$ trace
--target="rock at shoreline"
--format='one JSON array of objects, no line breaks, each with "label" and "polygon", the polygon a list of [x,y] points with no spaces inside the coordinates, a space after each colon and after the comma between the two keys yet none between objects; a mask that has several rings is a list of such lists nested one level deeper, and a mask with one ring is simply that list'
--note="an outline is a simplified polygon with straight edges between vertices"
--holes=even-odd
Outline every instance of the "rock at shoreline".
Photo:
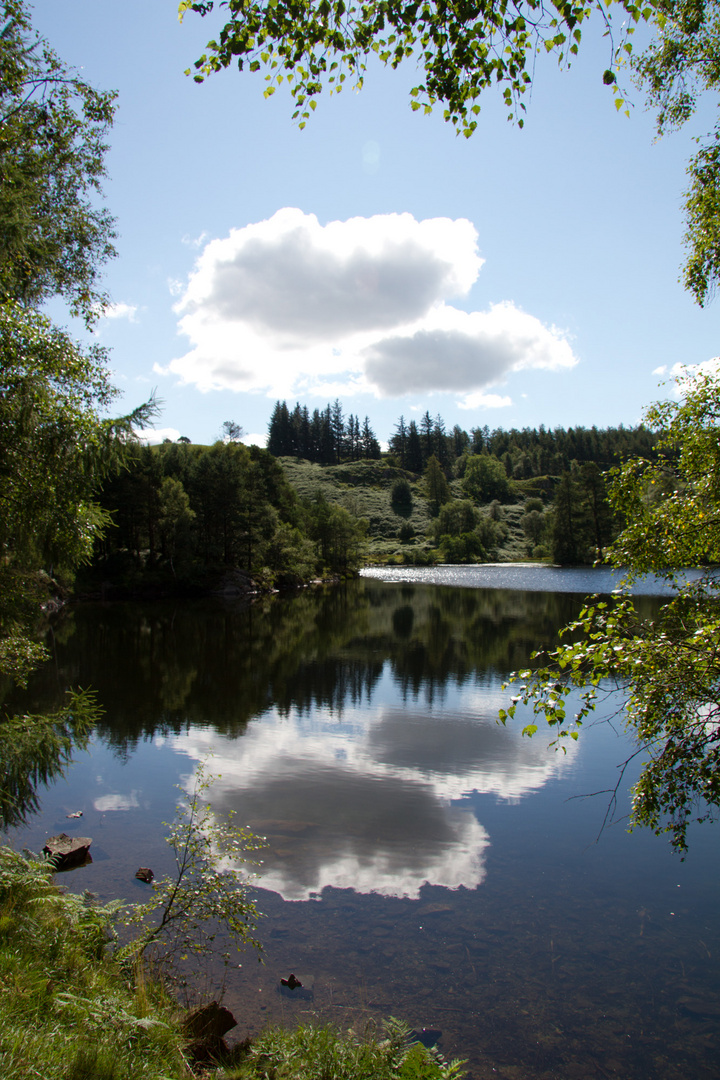
[{"label": "rock at shoreline", "polygon": [[57,871],[62,871],[87,864],[93,861],[88,851],[93,839],[86,837],[71,837],[64,833],[48,838],[42,851],[52,860]]},{"label": "rock at shoreline", "polygon": [[187,1051],[192,1061],[201,1063],[213,1060],[229,1052],[223,1036],[238,1023],[229,1009],[214,1001],[189,1013],[181,1027],[189,1040]]},{"label": "rock at shoreline", "polygon": [[238,1024],[233,1015],[225,1006],[221,1006],[216,1000],[207,1005],[193,1010],[185,1019],[182,1026],[185,1034],[194,1038],[201,1038],[210,1036],[221,1037]]}]

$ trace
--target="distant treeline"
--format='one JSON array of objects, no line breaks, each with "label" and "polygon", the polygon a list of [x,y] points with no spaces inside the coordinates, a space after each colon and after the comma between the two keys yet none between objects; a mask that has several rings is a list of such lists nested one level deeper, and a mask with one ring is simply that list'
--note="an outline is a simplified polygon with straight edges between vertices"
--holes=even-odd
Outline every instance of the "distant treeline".
[{"label": "distant treeline", "polygon": [[[468,455],[486,453],[500,460],[508,478],[518,480],[549,475],[559,476],[576,464],[594,463],[603,470],[634,456],[651,456],[655,443],[655,435],[644,426],[600,429],[596,427],[499,429],[490,430],[488,426],[472,427],[469,433],[456,424],[449,433],[441,416],[432,417],[427,410],[419,422],[400,417],[389,441],[389,452],[400,467],[417,474],[422,474],[433,455],[447,473],[463,474],[463,466],[456,463]],[[362,426],[357,416],[344,417],[341,403],[337,399],[322,410],[311,411],[298,403],[291,412],[285,401],[277,401],[269,424],[267,450],[276,457],[289,456],[324,464],[332,464],[363,459],[378,459],[381,455],[380,447],[366,415]]]}]

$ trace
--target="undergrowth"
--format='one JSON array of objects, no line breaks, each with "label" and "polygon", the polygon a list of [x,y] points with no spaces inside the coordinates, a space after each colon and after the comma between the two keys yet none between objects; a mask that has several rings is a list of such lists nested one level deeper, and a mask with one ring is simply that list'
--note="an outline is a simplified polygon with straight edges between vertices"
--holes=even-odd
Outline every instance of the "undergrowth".
[{"label": "undergrowth", "polygon": [[171,1077],[175,1080],[191,1076],[182,1050],[183,1040],[176,1027],[176,1008],[159,985],[146,983],[136,970],[124,969],[107,954],[115,906],[95,907],[91,897],[68,894],[54,882],[50,863],[22,856],[7,848],[0,848],[0,1074],[4,1080],[158,1080]]},{"label": "undergrowth", "polygon": [[463,1062],[455,1061],[448,1063],[435,1051],[414,1040],[408,1026],[392,1018],[384,1023],[380,1038],[348,1032],[344,1036],[331,1026],[302,1025],[290,1031],[279,1028],[267,1028],[243,1053],[243,1059],[237,1066],[226,1069],[222,1074],[223,1080],[346,1080],[457,1080],[464,1075]]}]

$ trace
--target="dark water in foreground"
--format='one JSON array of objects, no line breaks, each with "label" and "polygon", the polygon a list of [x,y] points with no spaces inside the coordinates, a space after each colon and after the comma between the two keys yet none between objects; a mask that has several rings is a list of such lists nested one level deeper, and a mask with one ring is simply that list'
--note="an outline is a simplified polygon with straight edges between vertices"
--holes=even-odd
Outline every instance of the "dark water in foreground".
[{"label": "dark water in foreground", "polygon": [[[532,650],[554,643],[558,627],[577,612],[582,598],[573,592],[540,590],[507,575],[511,569],[443,585],[455,568],[431,580],[384,581],[373,578],[241,608],[220,603],[89,606],[70,611],[54,631],[53,658],[31,687],[31,708],[49,704],[69,685],[95,686],[106,713],[89,753],[79,755],[65,778],[42,796],[42,811],[11,842],[39,850],[46,835],[62,831],[93,837],[93,863],[67,877],[69,886],[134,900],[147,895],[133,873],[142,864],[160,874],[170,869],[162,822],[173,817],[177,783],[189,788],[199,762],[212,753],[213,807],[219,815],[231,810],[269,840],[258,886],[265,965],[239,955],[228,980],[226,1001],[239,1019],[239,1037],[271,1021],[328,1020],[344,1027],[396,1015],[415,1027],[440,1028],[445,1056],[465,1056],[473,1078],[617,1077],[647,1080],[709,1080],[720,1075],[720,860],[716,825],[696,830],[688,859],[681,863],[661,838],[625,831],[626,798],[603,830],[608,795],[581,797],[611,787],[631,747],[616,721],[589,727],[566,756],[552,751],[543,732],[529,740],[495,722],[506,673],[527,663]],[[292,970],[304,981],[302,997],[280,994],[278,981]],[[612,586],[585,571],[572,587],[591,592]],[[660,601],[648,596],[637,601],[649,609]]]}]

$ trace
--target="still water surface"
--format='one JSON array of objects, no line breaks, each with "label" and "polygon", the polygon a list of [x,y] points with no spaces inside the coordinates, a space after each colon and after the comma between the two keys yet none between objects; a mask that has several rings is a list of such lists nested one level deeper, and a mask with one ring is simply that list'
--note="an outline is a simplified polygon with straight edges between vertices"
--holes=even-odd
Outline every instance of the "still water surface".
[{"label": "still water surface", "polygon": [[[496,723],[497,710],[508,700],[500,685],[510,671],[527,664],[532,650],[554,644],[558,628],[578,611],[584,593],[614,588],[604,571],[550,571],[546,568],[451,568],[431,572],[369,571],[360,581],[245,606],[215,602],[80,607],[66,614],[54,631],[53,658],[31,686],[31,707],[49,705],[68,685],[95,686],[106,714],[91,747],[42,798],[42,812],[10,837],[16,845],[40,849],[46,836],[60,831],[93,837],[93,864],[72,873],[70,885],[134,901],[148,888],[133,878],[138,865],[170,870],[162,822],[173,817],[177,784],[189,788],[199,763],[212,755],[213,807],[221,815],[230,810],[268,840],[258,884],[266,964],[242,954],[230,974],[225,999],[241,1022],[235,1034],[251,1033],[267,1022],[317,1018],[346,1026],[398,1015],[417,1028],[439,1028],[443,1053],[466,1058],[472,1078],[620,1077],[647,1080],[703,1079],[720,1076],[720,856],[713,826],[691,833],[691,855],[682,863],[661,838],[626,831],[624,795],[612,823],[603,828],[608,796],[583,797],[612,787],[631,746],[617,721],[589,726],[565,756],[548,748],[549,736],[521,737],[522,718],[506,729]],[[279,993],[279,978],[294,970],[304,984],[301,996]],[[648,594],[636,602],[648,612],[662,601]]]}]

